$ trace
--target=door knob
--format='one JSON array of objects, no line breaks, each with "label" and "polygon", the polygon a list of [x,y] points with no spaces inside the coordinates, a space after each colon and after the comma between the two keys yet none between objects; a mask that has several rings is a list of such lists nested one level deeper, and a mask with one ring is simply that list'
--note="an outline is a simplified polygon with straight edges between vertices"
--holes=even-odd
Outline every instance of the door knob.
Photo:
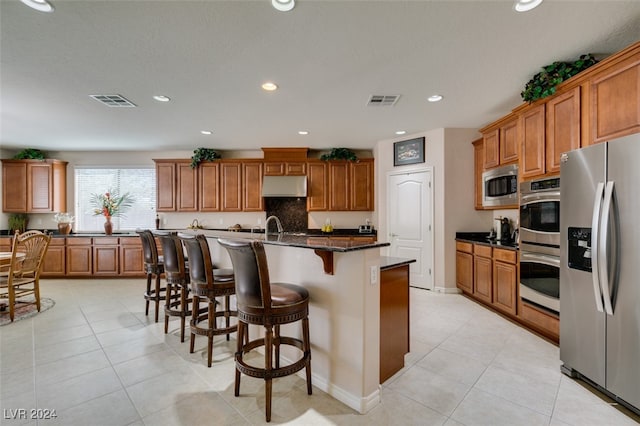
[{"label": "door knob", "polygon": [[391,237],[397,237],[398,235],[399,234],[391,233],[388,235]]}]

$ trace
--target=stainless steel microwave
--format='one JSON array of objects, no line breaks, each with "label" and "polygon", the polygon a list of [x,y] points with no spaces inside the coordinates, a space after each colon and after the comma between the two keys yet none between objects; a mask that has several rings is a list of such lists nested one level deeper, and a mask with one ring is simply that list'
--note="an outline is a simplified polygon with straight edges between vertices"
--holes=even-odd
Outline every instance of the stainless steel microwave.
[{"label": "stainless steel microwave", "polygon": [[485,171],[482,175],[482,203],[483,207],[488,207],[511,206],[518,205],[518,164],[503,166]]}]

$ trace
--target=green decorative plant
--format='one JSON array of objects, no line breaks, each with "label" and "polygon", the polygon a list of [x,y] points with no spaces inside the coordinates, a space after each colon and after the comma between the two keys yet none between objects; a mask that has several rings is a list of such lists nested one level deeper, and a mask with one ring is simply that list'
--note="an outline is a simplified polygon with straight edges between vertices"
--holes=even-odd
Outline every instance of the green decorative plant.
[{"label": "green decorative plant", "polygon": [[220,159],[221,155],[213,149],[207,148],[198,148],[194,150],[194,154],[191,158],[191,168],[195,168],[203,161],[212,161],[216,159]]},{"label": "green decorative plant", "polygon": [[16,159],[32,159],[43,160],[46,158],[45,157],[44,153],[40,150],[31,148],[27,148],[17,153],[13,158]]},{"label": "green decorative plant", "polygon": [[324,161],[337,160],[342,160],[357,161],[358,159],[355,153],[351,150],[347,148],[334,148],[327,154],[323,154],[320,159]]},{"label": "green decorative plant", "polygon": [[18,213],[9,215],[8,222],[9,229],[13,232],[18,231],[22,233],[26,230],[28,223],[29,219],[27,213]]},{"label": "green decorative plant", "polygon": [[544,70],[538,73],[525,85],[525,89],[521,93],[522,99],[530,103],[554,94],[558,85],[564,81],[584,70],[590,67],[598,62],[591,53],[585,55],[581,55],[579,59],[573,62],[563,62],[557,61],[549,65],[542,67]]}]

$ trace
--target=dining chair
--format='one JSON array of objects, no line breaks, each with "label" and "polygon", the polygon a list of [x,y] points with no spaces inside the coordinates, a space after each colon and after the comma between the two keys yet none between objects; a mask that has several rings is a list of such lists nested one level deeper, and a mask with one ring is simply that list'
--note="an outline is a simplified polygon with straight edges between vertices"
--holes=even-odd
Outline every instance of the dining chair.
[{"label": "dining chair", "polygon": [[[28,235],[17,234],[13,239],[11,260],[5,274],[0,275],[0,299],[8,299],[10,321],[14,321],[17,304],[25,305],[30,304],[35,304],[39,313],[40,309],[40,297],[39,280],[44,257],[47,251],[51,238],[51,234],[46,234],[39,231],[29,231]],[[33,295],[33,301],[24,297]]]}]

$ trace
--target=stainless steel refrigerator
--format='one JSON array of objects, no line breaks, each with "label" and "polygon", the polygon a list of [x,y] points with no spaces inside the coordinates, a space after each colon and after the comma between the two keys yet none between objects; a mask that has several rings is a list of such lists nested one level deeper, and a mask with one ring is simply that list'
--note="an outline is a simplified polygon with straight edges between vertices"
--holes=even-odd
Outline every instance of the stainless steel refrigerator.
[{"label": "stainless steel refrigerator", "polygon": [[560,277],[560,357],[563,364],[562,370],[565,374],[586,379],[636,410],[640,410],[640,135],[633,135],[566,153],[561,160],[561,192],[560,215],[561,240]]}]

